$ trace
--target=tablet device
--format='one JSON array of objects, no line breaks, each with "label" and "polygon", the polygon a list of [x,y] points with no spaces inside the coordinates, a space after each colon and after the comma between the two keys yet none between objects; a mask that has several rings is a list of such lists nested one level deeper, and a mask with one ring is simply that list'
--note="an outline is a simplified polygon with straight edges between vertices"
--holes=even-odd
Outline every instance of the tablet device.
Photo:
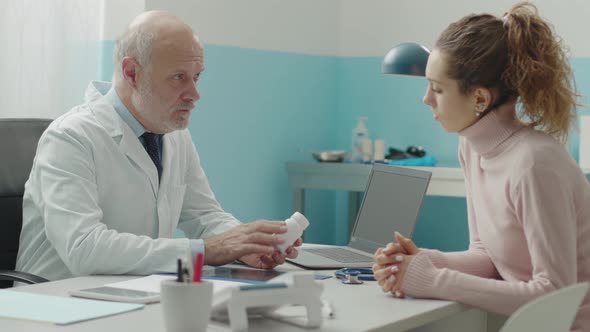
[{"label": "tablet device", "polygon": [[281,272],[274,270],[269,270],[257,269],[242,267],[233,267],[223,266],[221,267],[216,267],[211,270],[203,272],[203,277],[210,279],[220,279],[252,283],[265,282],[283,274],[285,272]]},{"label": "tablet device", "polygon": [[69,291],[69,294],[76,297],[80,297],[101,300],[134,303],[152,303],[160,301],[160,295],[159,293],[111,287],[107,286],[101,286],[103,287],[87,288],[88,289],[73,290]]}]

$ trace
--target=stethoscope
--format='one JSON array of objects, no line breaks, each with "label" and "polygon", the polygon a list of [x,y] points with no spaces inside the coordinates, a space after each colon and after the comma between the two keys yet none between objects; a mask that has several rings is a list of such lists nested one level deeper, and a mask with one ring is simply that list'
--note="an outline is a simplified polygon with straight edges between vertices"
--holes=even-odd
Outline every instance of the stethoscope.
[{"label": "stethoscope", "polygon": [[335,276],[339,279],[345,284],[354,285],[363,284],[364,281],[375,281],[373,274],[372,268],[342,268],[342,269],[335,271]]}]

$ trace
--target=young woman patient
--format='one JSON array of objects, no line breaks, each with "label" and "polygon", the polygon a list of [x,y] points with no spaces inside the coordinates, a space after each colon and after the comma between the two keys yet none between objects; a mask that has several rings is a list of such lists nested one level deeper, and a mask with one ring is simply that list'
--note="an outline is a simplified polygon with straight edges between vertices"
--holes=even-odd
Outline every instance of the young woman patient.
[{"label": "young woman patient", "polygon": [[[450,25],[442,33],[429,57],[425,74],[429,83],[423,102],[431,107],[434,119],[447,131],[460,134],[459,157],[465,178],[470,244],[467,251],[445,253],[435,250],[417,248],[411,240],[396,233],[395,241],[375,253],[374,274],[383,290],[401,298],[405,296],[453,300],[479,307],[488,311],[509,315],[526,302],[554,290],[579,282],[590,280],[590,185],[564,145],[574,122],[577,95],[565,50],[549,23],[541,18],[532,4],[519,3],[502,17],[485,14],[469,15]],[[576,331],[590,331],[590,299],[587,295],[571,328]]]}]

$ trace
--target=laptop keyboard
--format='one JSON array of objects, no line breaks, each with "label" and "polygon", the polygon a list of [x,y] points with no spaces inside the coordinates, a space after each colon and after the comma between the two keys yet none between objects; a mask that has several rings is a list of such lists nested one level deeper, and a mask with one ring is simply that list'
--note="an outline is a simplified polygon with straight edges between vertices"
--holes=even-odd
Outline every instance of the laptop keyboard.
[{"label": "laptop keyboard", "polygon": [[303,250],[323,257],[328,258],[341,263],[361,263],[365,262],[372,263],[373,261],[372,257],[370,257],[342,248],[304,248]]}]

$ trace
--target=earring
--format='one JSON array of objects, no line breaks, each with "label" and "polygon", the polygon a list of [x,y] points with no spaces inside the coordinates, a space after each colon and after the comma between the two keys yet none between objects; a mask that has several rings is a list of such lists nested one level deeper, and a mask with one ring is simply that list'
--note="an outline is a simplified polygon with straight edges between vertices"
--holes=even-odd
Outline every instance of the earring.
[{"label": "earring", "polygon": [[479,106],[476,106],[475,110],[475,114],[478,118],[479,117],[482,115],[483,111],[483,105],[478,105]]}]

